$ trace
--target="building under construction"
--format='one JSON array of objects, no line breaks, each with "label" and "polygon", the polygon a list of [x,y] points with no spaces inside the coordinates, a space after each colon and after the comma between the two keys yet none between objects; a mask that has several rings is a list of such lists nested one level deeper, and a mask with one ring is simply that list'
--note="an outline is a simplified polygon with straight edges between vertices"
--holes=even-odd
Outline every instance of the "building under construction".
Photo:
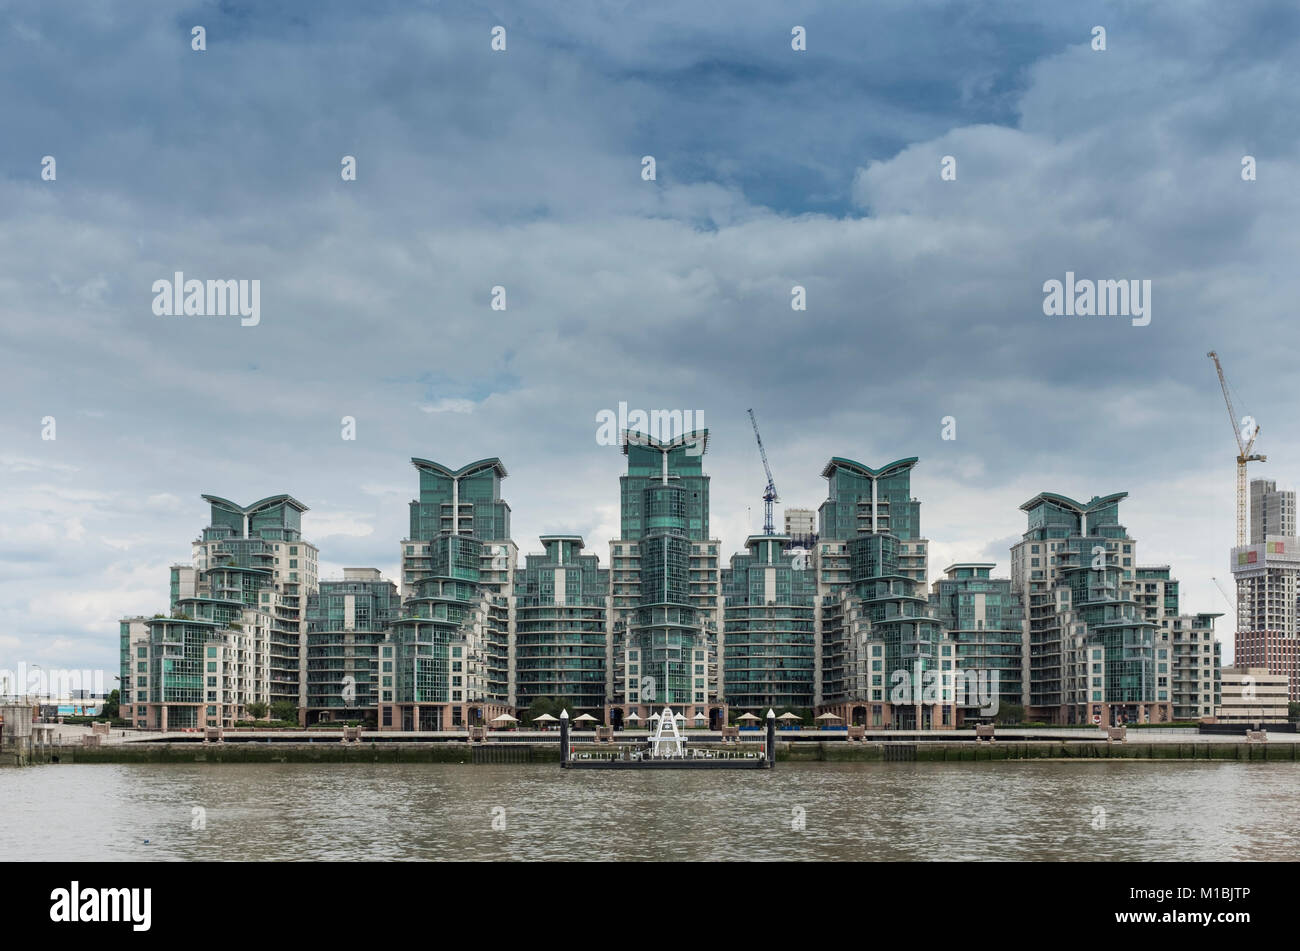
[{"label": "building under construction", "polygon": [[1234,663],[1238,666],[1267,669],[1269,673],[1288,676],[1290,701],[1300,701],[1300,678],[1297,669],[1300,639],[1300,538],[1296,538],[1295,495],[1294,491],[1278,491],[1274,482],[1254,479],[1250,485],[1251,510],[1250,514],[1251,532],[1250,543],[1232,548],[1230,563],[1237,590],[1237,621],[1234,642]]}]

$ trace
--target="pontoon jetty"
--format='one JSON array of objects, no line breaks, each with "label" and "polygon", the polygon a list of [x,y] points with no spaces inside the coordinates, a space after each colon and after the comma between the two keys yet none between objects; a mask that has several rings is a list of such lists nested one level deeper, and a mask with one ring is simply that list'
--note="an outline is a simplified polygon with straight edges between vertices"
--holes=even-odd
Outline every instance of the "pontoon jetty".
[{"label": "pontoon jetty", "polygon": [[773,710],[768,711],[766,719],[766,738],[762,751],[687,748],[687,739],[679,732],[674,715],[669,707],[664,707],[655,733],[646,744],[626,745],[614,749],[574,754],[570,741],[568,712],[563,710],[560,720],[561,768],[570,769],[771,769],[775,760],[775,715]]}]

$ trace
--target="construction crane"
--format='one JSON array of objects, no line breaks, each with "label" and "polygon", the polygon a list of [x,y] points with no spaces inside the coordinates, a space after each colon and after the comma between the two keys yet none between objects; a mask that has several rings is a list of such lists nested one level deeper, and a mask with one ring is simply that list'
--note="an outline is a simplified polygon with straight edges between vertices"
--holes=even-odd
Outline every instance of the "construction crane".
[{"label": "construction crane", "polygon": [[[1213,359],[1229,414],[1234,436],[1238,447],[1236,477],[1236,547],[1247,545],[1247,464],[1252,461],[1266,461],[1266,456],[1250,452],[1261,429],[1251,417],[1243,417],[1239,423],[1226,379],[1216,352],[1211,351],[1206,355]],[[1250,429],[1248,440],[1244,437],[1242,429]]]},{"label": "construction crane", "polygon": [[1226,590],[1217,577],[1212,577],[1212,580],[1218,588],[1220,592],[1232,610],[1235,619],[1236,611],[1236,604],[1234,600],[1230,598]]},{"label": "construction crane", "polygon": [[767,478],[767,484],[763,496],[765,504],[765,515],[764,534],[771,535],[775,534],[773,520],[773,503],[780,501],[774,482],[771,470],[761,438],[754,413],[751,407],[748,411],[754,431]]}]

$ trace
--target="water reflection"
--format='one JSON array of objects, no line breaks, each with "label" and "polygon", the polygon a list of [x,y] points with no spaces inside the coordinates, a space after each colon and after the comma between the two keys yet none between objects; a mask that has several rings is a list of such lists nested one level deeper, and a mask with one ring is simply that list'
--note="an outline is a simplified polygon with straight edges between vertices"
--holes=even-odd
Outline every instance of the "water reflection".
[{"label": "water reflection", "polygon": [[[34,860],[461,860],[562,859],[653,860],[1275,860],[1300,858],[1300,765],[1287,763],[1183,762],[1170,763],[1119,760],[1098,762],[782,764],[772,771],[581,772],[536,765],[305,764],[109,765],[52,766],[0,770],[0,801],[5,802],[0,858]],[[192,829],[193,806],[203,806],[206,828]]]}]

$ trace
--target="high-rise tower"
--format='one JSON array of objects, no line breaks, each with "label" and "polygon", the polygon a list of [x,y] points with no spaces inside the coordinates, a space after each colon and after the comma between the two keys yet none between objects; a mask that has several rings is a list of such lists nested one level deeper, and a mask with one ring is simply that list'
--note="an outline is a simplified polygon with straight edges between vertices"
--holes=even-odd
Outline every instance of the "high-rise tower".
[{"label": "high-rise tower", "polygon": [[617,727],[630,712],[646,718],[667,704],[693,721],[698,714],[716,725],[726,713],[718,703],[717,666],[722,591],[717,558],[718,540],[709,538],[709,477],[703,473],[702,458],[707,447],[708,431],[695,431],[667,441],[625,431],[622,449],[628,458],[628,472],[620,478],[621,537],[611,543],[614,622],[611,649],[610,718]]}]

